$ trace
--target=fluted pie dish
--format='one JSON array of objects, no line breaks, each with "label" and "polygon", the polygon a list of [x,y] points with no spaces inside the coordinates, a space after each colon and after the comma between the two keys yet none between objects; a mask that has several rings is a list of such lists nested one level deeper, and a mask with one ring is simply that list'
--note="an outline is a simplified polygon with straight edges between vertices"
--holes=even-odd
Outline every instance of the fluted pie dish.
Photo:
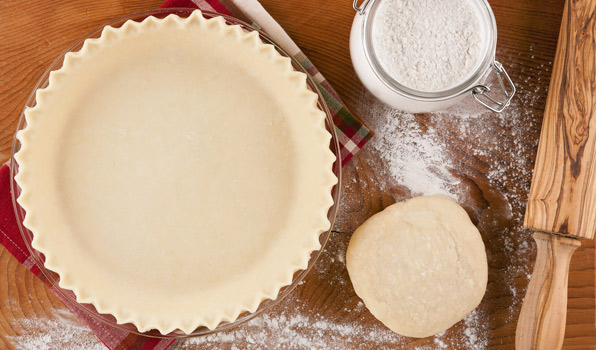
[{"label": "fluted pie dish", "polygon": [[15,179],[20,191],[17,201],[26,213],[23,224],[32,234],[32,246],[45,256],[45,267],[58,274],[60,287],[73,291],[78,302],[92,304],[100,313],[113,315],[119,324],[131,323],[141,332],[156,330],[163,334],[179,331],[187,335],[202,327],[213,330],[220,324],[234,322],[241,314],[254,312],[264,300],[276,299],[281,288],[292,283],[296,272],[307,268],[312,252],[320,248],[320,234],[330,229],[328,213],[334,204],[332,189],[338,180],[333,171],[336,158],[330,150],[331,133],[326,128],[326,114],[317,107],[318,95],[309,88],[306,74],[296,71],[289,59],[261,40],[259,33],[226,23],[223,17],[205,18],[198,10],[184,18],[173,14],[161,19],[150,15],[141,22],[127,21],[120,27],[106,26],[99,37],[86,40],[79,51],[66,54],[61,68],[50,73],[47,86],[36,91],[35,105],[25,111],[26,126],[17,135],[20,146],[14,157],[19,169]]}]

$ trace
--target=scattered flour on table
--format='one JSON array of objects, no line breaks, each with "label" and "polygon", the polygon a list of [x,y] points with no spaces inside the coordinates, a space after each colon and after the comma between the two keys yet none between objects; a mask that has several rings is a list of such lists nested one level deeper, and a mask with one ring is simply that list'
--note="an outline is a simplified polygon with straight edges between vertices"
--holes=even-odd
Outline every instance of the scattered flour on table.
[{"label": "scattered flour on table", "polygon": [[[360,348],[359,344],[366,343],[372,343],[380,349],[391,349],[398,345],[406,346],[406,338],[402,337],[383,327],[365,327],[356,323],[352,324],[340,324],[303,315],[299,313],[289,316],[282,315],[275,317],[265,315],[251,321],[240,330],[184,340],[175,345],[172,349],[191,349],[201,345],[213,350],[227,349],[240,350],[282,349],[287,350],[355,350]],[[466,323],[466,327],[460,342],[453,342],[442,338],[442,334],[431,339],[434,345],[407,347],[416,350],[452,349],[465,347],[474,350],[484,350],[488,344],[488,340],[479,333],[479,325]]]},{"label": "scattered flour on table", "polygon": [[[496,324],[483,304],[465,318],[462,324],[412,348],[419,350],[444,349],[481,350],[488,348],[491,329],[513,325],[525,291],[519,287],[517,281],[525,285],[530,278],[530,258],[534,249],[529,231],[520,228],[531,177],[531,165],[537,142],[522,142],[524,134],[537,132],[539,116],[533,115],[537,103],[545,103],[536,99],[543,88],[540,79],[549,76],[550,63],[526,72],[527,78],[518,82],[518,95],[508,110],[501,114],[487,113],[473,102],[461,104],[443,113],[430,114],[428,118],[453,118],[453,127],[468,146],[461,150],[477,160],[488,174],[490,188],[482,190],[500,199],[492,201],[498,214],[512,223],[500,232],[491,232],[491,245],[494,250],[488,252],[491,277],[505,281],[504,290],[490,290],[498,284],[489,284],[489,292],[510,299],[503,301],[511,306],[499,312],[498,320],[506,319],[509,325]],[[412,342],[411,338],[401,337],[381,325],[365,326],[358,319],[367,312],[361,300],[339,310],[346,314],[338,320],[315,313],[294,293],[276,307],[277,313],[270,312],[256,318],[232,331],[176,342],[170,349],[177,350],[201,348],[217,350],[245,350],[268,349],[301,350],[357,350],[363,342],[376,345],[378,349],[394,349]],[[385,192],[391,192],[394,186],[402,186],[410,189],[412,195],[447,194],[464,203],[468,200],[466,192],[457,190],[461,184],[456,170],[460,167],[445,141],[445,130],[431,125],[423,129],[416,116],[400,113],[383,106],[368,94],[364,94],[358,113],[369,117],[366,121],[377,134],[364,151],[379,158],[379,162],[368,156],[364,160],[387,176],[378,184]],[[104,348],[88,328],[76,321],[64,311],[54,319],[35,318],[18,320],[32,333],[11,338],[17,349],[30,350],[62,349],[66,350],[83,349],[98,350]],[[325,271],[334,271],[333,278],[324,281],[339,294],[348,293],[349,277],[344,273],[347,242],[332,236],[328,246],[311,274],[315,276],[324,276]],[[486,221],[484,229],[489,231],[499,224]],[[495,129],[477,126],[494,123]],[[337,300],[349,299],[338,295]]]},{"label": "scattered flour on table", "polygon": [[64,350],[105,350],[106,348],[96,337],[92,331],[85,325],[79,321],[67,310],[58,310],[55,314],[53,318],[46,318],[36,317],[19,319],[18,322],[28,333],[22,335],[10,337],[16,350],[53,350],[57,349]]},{"label": "scattered flour on table", "polygon": [[[357,350],[362,348],[393,349],[412,343],[415,339],[401,336],[393,332],[378,322],[372,325],[359,321],[368,312],[362,300],[355,301],[349,283],[349,278],[345,271],[345,253],[349,240],[344,234],[336,233],[331,238],[329,244],[314,268],[312,274],[325,277],[332,273],[334,278],[321,280],[321,290],[328,290],[335,287],[338,293],[333,296],[339,300],[350,300],[341,309],[326,312],[327,316],[318,313],[294,292],[271,312],[266,313],[231,331],[180,341],[173,346],[171,350],[188,350],[198,348],[217,350],[258,350],[273,349],[296,350]],[[424,345],[409,345],[408,349],[422,350],[445,349],[465,349],[480,350],[485,348],[487,343],[487,326],[481,313],[475,312],[465,319],[456,341],[445,338],[445,333],[441,334],[419,343]],[[340,314],[337,320],[329,318]]]},{"label": "scattered flour on table", "polygon": [[[508,324],[496,323],[483,304],[465,319],[464,335],[449,334],[435,336],[435,349],[485,349],[488,345],[488,333],[496,327],[514,327],[525,292],[525,287],[531,277],[532,259],[535,248],[530,231],[522,227],[524,214],[538,139],[529,139],[527,135],[537,135],[539,131],[544,94],[553,62],[536,63],[535,67],[515,67],[515,62],[507,68],[513,71],[517,68],[522,73],[514,78],[519,90],[510,107],[500,114],[489,112],[470,98],[446,111],[422,115],[414,115],[397,111],[378,102],[368,92],[363,92],[357,114],[367,117],[366,121],[376,134],[365,151],[368,157],[362,158],[379,176],[376,184],[370,182],[367,186],[378,186],[383,192],[392,194],[397,202],[408,196],[440,194],[451,196],[475,214],[487,245],[491,277],[505,282],[488,286],[490,295],[506,296],[509,307],[496,319],[506,320]],[[482,197],[489,201],[486,214],[478,211],[482,203],[474,202],[470,189],[481,192]],[[474,188],[476,183],[489,184]],[[406,188],[410,193],[405,193],[399,188]]]},{"label": "scattered flour on table", "polygon": [[388,0],[382,2],[375,14],[372,33],[372,41],[376,55],[385,71],[404,86],[423,91],[438,91],[452,87],[463,81],[476,66],[482,51],[481,29],[479,19],[469,0]]},{"label": "scattered flour on table", "polygon": [[479,312],[477,308],[471,312],[464,320],[464,326],[465,324],[464,333],[464,337],[462,338],[465,348],[472,350],[482,350],[488,348],[488,337],[487,339],[488,326],[486,323],[486,319]]},{"label": "scattered flour on table", "polygon": [[425,132],[421,130],[413,114],[406,114],[381,106],[381,110],[377,109],[380,127],[376,130],[376,135],[371,141],[371,145],[378,153],[383,161],[390,176],[401,185],[406,187],[415,195],[424,195],[441,194],[457,198],[455,186],[460,182],[448,172],[452,165],[444,153],[443,146],[437,142],[435,130],[430,129]]},{"label": "scattered flour on table", "polygon": [[[346,350],[351,349],[350,344],[356,342],[374,341],[378,344],[389,345],[400,341],[400,336],[390,331],[376,327],[372,328],[353,324],[341,324],[306,316],[297,312],[290,315],[281,314],[275,317],[264,315],[253,320],[239,330],[202,337],[189,339],[180,345],[180,349],[186,349],[196,345],[208,345],[209,350],[226,349],[231,345],[233,349],[243,349],[247,350],[266,349],[309,350],[321,349],[330,350]],[[242,343],[237,348],[232,344]]]},{"label": "scattered flour on table", "polygon": [[[198,345],[202,345],[214,350],[233,349],[253,350],[266,349],[302,350],[355,350],[360,348],[360,344],[369,343],[376,345],[381,349],[390,349],[397,345],[405,345],[413,339],[403,337],[382,326],[364,326],[354,322],[337,322],[326,320],[322,317],[303,314],[301,308],[293,308],[279,315],[272,316],[266,314],[250,321],[239,329],[223,333],[218,333],[204,337],[192,338],[179,342],[171,349],[192,349]],[[412,349],[421,350],[463,348],[477,350],[485,349],[489,341],[484,335],[487,327],[481,324],[482,320],[473,314],[465,319],[464,330],[459,341],[455,342],[444,339],[442,334],[432,338],[433,346],[417,346]],[[364,304],[359,304],[356,310],[364,308]]]}]

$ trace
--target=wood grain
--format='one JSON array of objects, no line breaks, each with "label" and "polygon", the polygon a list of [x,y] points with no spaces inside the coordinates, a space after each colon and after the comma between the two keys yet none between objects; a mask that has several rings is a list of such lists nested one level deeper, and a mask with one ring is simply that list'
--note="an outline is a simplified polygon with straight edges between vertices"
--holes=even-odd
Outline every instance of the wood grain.
[{"label": "wood grain", "polygon": [[568,0],[565,5],[555,60],[544,117],[542,130],[524,225],[533,229],[593,239],[596,231],[596,131],[596,91],[596,1],[592,0],[575,1]]},{"label": "wood grain", "polygon": [[[593,174],[596,169],[596,136],[591,132],[596,126],[596,56],[596,0],[573,1],[567,0],[564,7],[555,62],[551,79],[531,189],[524,223],[526,227],[544,231],[593,239],[596,226],[596,178]],[[581,244],[578,240],[537,231],[534,235],[538,248],[538,253],[532,277],[522,307],[516,330],[516,348],[521,350],[528,349],[560,349],[564,340],[567,309],[567,286],[569,262],[574,251]]]},{"label": "wood grain", "polygon": [[[460,200],[483,235],[489,261],[489,282],[487,292],[478,312],[481,317],[477,329],[482,349],[514,349],[515,326],[535,253],[530,232],[521,227],[537,145],[564,2],[560,0],[491,0],[499,31],[497,57],[517,84],[518,94],[510,109],[500,116],[491,115],[464,118],[436,115],[416,115],[410,126],[425,131],[434,130],[436,139],[449,157],[450,171],[459,184]],[[94,27],[113,18],[136,11],[157,8],[160,0],[86,0],[57,2],[50,0],[9,0],[0,3],[0,159],[7,160],[18,115],[28,95],[45,68],[68,45]],[[369,145],[344,168],[344,188],[341,209],[330,243],[314,270],[291,296],[266,314],[270,318],[306,316],[311,320],[347,326],[357,325],[363,329],[379,331],[384,328],[360,303],[351,286],[342,258],[352,231],[366,219],[387,206],[412,195],[407,186],[391,178],[386,164],[375,147]],[[365,91],[354,73],[349,56],[348,39],[354,12],[348,0],[313,1],[283,0],[262,0],[263,5],[286,30],[335,88],[350,108],[358,113],[380,135],[385,123],[382,106]],[[37,334],[51,334],[53,328],[45,323],[27,322],[36,319],[65,322],[62,318],[64,307],[49,290],[0,247],[0,349],[13,349],[19,340]],[[594,243],[586,240],[572,257],[569,278],[569,297],[564,349],[596,349]],[[320,328],[320,334],[314,332],[327,349],[342,347],[347,350],[439,348],[434,338],[416,339],[404,338],[387,342],[364,336],[352,338]],[[247,339],[225,342],[179,342],[172,349],[222,349],[273,348],[266,343],[251,344]],[[445,333],[441,340],[452,349],[475,349],[465,332],[471,328],[461,321]],[[256,335],[267,332],[267,328],[240,327],[239,332]],[[313,327],[295,329],[297,337],[313,336]],[[94,337],[86,333],[76,333],[80,337]],[[267,333],[267,338],[274,338],[277,334]]]},{"label": "wood grain", "polygon": [[577,239],[541,232],[537,232],[533,235],[537,245],[537,255],[534,268],[518,321],[516,331],[516,349],[521,350],[533,349],[542,350],[560,349],[564,339],[567,310],[568,284],[569,265],[573,253],[582,243]]}]

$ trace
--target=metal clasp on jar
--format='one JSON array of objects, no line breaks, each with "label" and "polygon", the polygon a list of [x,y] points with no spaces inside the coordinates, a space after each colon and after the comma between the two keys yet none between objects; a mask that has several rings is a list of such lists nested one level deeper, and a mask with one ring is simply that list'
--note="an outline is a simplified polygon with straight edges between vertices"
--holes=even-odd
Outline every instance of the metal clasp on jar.
[{"label": "metal clasp on jar", "polygon": [[[473,87],[470,90],[475,100],[490,110],[494,112],[500,113],[508,106],[516,92],[516,87],[512,80],[500,62],[494,61],[491,71],[495,73],[502,91],[504,99],[500,101],[490,95],[491,89],[491,84],[480,84]],[[490,71],[485,80],[485,81],[490,77]],[[504,84],[507,83],[508,87]]]},{"label": "metal clasp on jar", "polygon": [[354,0],[353,3],[353,7],[360,15],[364,14],[366,9],[370,2],[369,0],[365,0],[363,1],[361,6],[358,6],[358,4],[359,0]]},{"label": "metal clasp on jar", "polygon": [[[488,25],[494,34],[492,39],[494,42],[491,46],[492,50],[487,50],[487,56],[480,67],[474,74],[475,78],[473,82],[449,96],[432,96],[424,95],[412,97],[413,93],[405,93],[403,87],[395,88],[391,79],[385,79],[385,73],[377,68],[375,62],[370,60],[369,46],[365,43],[361,49],[368,61],[372,71],[388,88],[399,94],[404,95],[413,100],[422,100],[432,104],[436,104],[449,99],[455,99],[469,92],[471,92],[475,100],[489,110],[499,113],[504,111],[509,105],[516,92],[516,87],[512,80],[500,62],[494,60],[496,49],[496,24],[494,20],[494,16],[487,0],[477,0],[485,5],[485,10],[489,17],[484,18],[490,22]],[[376,4],[375,0],[353,0],[353,9],[364,19],[363,26],[365,22],[371,14],[366,12],[370,8],[374,13]],[[499,83],[501,89],[501,93],[491,90],[492,84],[495,80],[490,78],[496,77]],[[397,107],[390,102],[391,98],[384,97],[379,99],[396,108],[405,108],[402,106]],[[366,42],[369,33],[363,28],[362,33],[363,41]],[[364,86],[368,85],[363,80]]]}]

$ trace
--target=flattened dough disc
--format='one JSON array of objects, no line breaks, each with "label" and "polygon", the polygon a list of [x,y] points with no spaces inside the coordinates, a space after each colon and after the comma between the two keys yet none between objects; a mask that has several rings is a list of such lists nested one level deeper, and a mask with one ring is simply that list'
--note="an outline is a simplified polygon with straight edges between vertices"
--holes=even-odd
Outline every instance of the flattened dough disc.
[{"label": "flattened dough disc", "polygon": [[425,337],[437,334],[449,328],[462,319],[480,303],[486,290],[488,270],[486,252],[481,236],[463,208],[451,200],[440,196],[415,197],[405,202],[397,203],[370,218],[356,230],[350,242],[347,253],[347,268],[355,290],[372,314],[392,330],[402,335],[414,337]]}]

